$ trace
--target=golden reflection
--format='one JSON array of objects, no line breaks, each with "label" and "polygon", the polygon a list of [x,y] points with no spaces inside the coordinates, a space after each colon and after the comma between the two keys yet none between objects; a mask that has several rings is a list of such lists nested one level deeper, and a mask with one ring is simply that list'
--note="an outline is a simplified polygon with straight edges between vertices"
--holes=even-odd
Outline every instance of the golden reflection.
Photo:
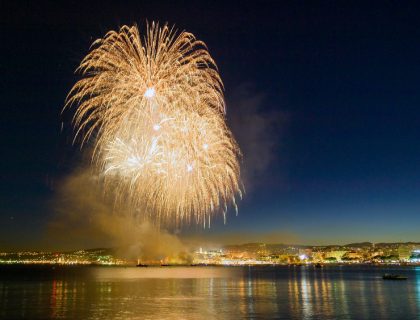
[{"label": "golden reflection", "polygon": [[332,319],[343,318],[362,319],[366,318],[415,319],[420,310],[420,268],[400,272],[407,272],[409,280],[405,282],[385,282],[378,273],[384,270],[373,271],[362,269],[339,268],[327,267],[320,269],[305,266],[299,267],[265,268],[184,267],[164,268],[95,268],[65,269],[51,274],[45,279],[45,274],[38,280],[28,281],[24,279],[3,280],[0,272],[0,319],[25,318],[58,318],[81,319],[135,318],[142,319],[218,319],[261,318]]},{"label": "golden reflection", "polygon": [[[320,275],[318,272],[315,276],[315,281],[313,282],[314,300],[317,301],[320,299],[320,292],[319,294],[320,286]],[[316,302],[315,307],[316,312],[319,312],[319,303],[318,305]]]},{"label": "golden reflection", "polygon": [[247,301],[246,303],[247,296],[245,290],[246,292],[246,286],[245,281],[242,277],[238,282],[238,284],[237,284],[240,301],[239,306],[241,315],[242,314],[247,314],[248,310],[247,309]]},{"label": "golden reflection", "polygon": [[[355,297],[356,301],[358,305],[363,306],[370,297],[366,294],[369,288],[367,288],[366,283],[363,279],[363,275],[359,275],[357,282],[358,292]],[[360,312],[362,312],[363,318],[369,318],[368,309],[364,307],[360,307]]]},{"label": "golden reflection", "polygon": [[246,291],[247,297],[246,295],[247,300],[248,310],[248,314],[253,314],[255,313],[254,306],[253,286],[251,279],[252,279],[250,275],[248,275],[248,277],[246,281]]},{"label": "golden reflection", "polygon": [[316,307],[316,312],[320,314],[324,314],[329,317],[333,311],[331,306],[329,302],[330,300],[330,282],[327,273],[323,270],[317,270],[316,273],[315,283],[317,283],[318,291],[314,303]]},{"label": "golden reflection", "polygon": [[297,272],[295,266],[291,267],[291,271],[289,274],[288,290],[289,302],[290,310],[290,314],[296,314],[296,315],[300,314],[300,298],[299,283],[297,279]]},{"label": "golden reflection", "polygon": [[328,277],[328,276],[327,272],[323,278],[322,276],[322,291],[323,305],[324,307],[323,312],[325,312],[329,315],[333,313],[332,306],[328,303],[331,299],[331,283]]},{"label": "golden reflection", "polygon": [[308,278],[308,272],[306,268],[307,267],[303,268],[302,267],[300,283],[301,287],[300,287],[302,294],[302,305],[303,315],[306,319],[312,316],[312,299],[311,284],[310,280],[306,279]]},{"label": "golden reflection", "polygon": [[338,290],[339,292],[335,295],[340,297],[339,301],[340,303],[340,312],[344,314],[348,314],[349,311],[348,302],[347,296],[348,292],[346,288],[346,283],[343,279],[343,275],[341,272],[338,284]]},{"label": "golden reflection", "polygon": [[376,312],[378,317],[378,319],[382,319],[387,318],[387,316],[385,308],[385,304],[389,302],[384,300],[383,288],[384,284],[384,283],[379,281],[375,281],[374,283],[373,290],[373,297],[375,301],[375,305],[377,306]]}]

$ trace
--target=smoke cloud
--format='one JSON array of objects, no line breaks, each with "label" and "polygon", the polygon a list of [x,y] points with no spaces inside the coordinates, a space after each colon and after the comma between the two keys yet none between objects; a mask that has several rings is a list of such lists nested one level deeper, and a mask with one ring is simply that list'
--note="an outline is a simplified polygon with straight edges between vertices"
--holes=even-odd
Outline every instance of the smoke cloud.
[{"label": "smoke cloud", "polygon": [[287,122],[287,114],[277,110],[270,110],[266,105],[266,97],[263,93],[257,92],[253,85],[249,84],[243,84],[235,89],[232,94],[228,99],[228,116],[232,131],[239,144],[243,154],[242,172],[241,175],[248,192],[250,188],[257,186],[262,177],[272,163],[277,159],[280,146],[279,137],[282,129]]},{"label": "smoke cloud", "polygon": [[55,213],[48,229],[48,238],[52,247],[71,250],[69,249],[108,247],[115,248],[119,256],[126,259],[135,259],[140,258],[146,261],[160,261],[164,259],[169,259],[174,262],[188,262],[189,258],[187,249],[178,237],[158,228],[150,223],[131,214],[129,210],[121,206],[116,207],[114,201],[102,192],[97,176],[87,169],[81,169],[64,179],[57,190],[55,199],[52,203]]}]

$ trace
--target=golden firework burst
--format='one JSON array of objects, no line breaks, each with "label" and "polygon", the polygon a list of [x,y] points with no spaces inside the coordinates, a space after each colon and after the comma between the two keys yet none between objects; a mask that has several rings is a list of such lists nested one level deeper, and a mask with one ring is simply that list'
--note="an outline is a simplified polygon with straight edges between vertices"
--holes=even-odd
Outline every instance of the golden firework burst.
[{"label": "golden firework burst", "polygon": [[222,82],[215,64],[203,42],[196,40],[192,33],[184,32],[177,34],[173,29],[153,23],[147,29],[145,36],[141,37],[137,26],[130,27],[124,26],[117,32],[111,30],[105,37],[94,42],[92,51],[82,60],[78,70],[83,76],[70,91],[65,108],[76,105],[73,123],[76,129],[76,137],[80,136],[82,146],[89,140],[94,140],[93,160],[103,174],[106,190],[114,190],[116,198],[129,204],[137,211],[160,222],[179,224],[186,222],[209,224],[212,214],[222,213],[225,217],[229,203],[237,209],[236,196],[241,196],[239,160],[240,151],[225,121],[225,107]]}]

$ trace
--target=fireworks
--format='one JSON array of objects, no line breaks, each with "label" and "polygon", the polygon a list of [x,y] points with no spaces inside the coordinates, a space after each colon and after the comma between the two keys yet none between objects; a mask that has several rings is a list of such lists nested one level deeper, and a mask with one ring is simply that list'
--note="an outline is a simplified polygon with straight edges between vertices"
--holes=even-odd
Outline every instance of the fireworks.
[{"label": "fireworks", "polygon": [[141,38],[137,27],[122,27],[119,32],[111,31],[105,37],[94,42],[92,51],[82,60],[78,70],[84,76],[70,91],[66,106],[77,105],[73,121],[76,131],[76,137],[80,136],[82,145],[92,139],[94,146],[93,161],[103,174],[103,179],[106,190],[114,190],[117,201],[123,201],[136,211],[159,222],[178,224],[195,222],[209,225],[212,214],[222,213],[225,217],[229,203],[237,209],[235,196],[241,196],[239,161],[240,151],[225,121],[225,108],[222,83],[215,64],[203,42],[196,40],[192,34],[183,32],[178,35],[174,30],[153,23],[147,30],[145,37]]}]

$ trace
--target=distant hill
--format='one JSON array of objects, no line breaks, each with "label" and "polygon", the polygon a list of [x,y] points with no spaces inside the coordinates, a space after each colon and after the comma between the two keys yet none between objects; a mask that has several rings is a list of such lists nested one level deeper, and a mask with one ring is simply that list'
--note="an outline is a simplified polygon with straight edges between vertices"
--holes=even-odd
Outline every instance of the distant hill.
[{"label": "distant hill", "polygon": [[383,242],[385,243],[377,243],[376,242],[375,247],[387,247],[391,246],[406,245],[420,245],[420,242],[399,242],[391,243],[387,243]]},{"label": "distant hill", "polygon": [[225,249],[234,249],[232,248],[240,249],[244,249],[254,247],[254,248],[259,247],[265,247],[268,249],[281,248],[285,248],[292,247],[301,249],[318,248],[368,248],[374,246],[378,248],[385,247],[392,247],[402,245],[416,245],[420,246],[420,242],[391,242],[387,243],[385,242],[377,243],[367,242],[362,242],[350,243],[342,245],[333,244],[329,245],[311,245],[285,244],[281,243],[277,244],[270,243],[264,244],[266,243],[250,243],[238,244],[234,245],[234,244],[224,246]]},{"label": "distant hill", "polygon": [[372,247],[373,245],[373,243],[369,242],[360,242],[356,243],[352,243],[344,245],[343,247],[348,247],[359,248]]}]

